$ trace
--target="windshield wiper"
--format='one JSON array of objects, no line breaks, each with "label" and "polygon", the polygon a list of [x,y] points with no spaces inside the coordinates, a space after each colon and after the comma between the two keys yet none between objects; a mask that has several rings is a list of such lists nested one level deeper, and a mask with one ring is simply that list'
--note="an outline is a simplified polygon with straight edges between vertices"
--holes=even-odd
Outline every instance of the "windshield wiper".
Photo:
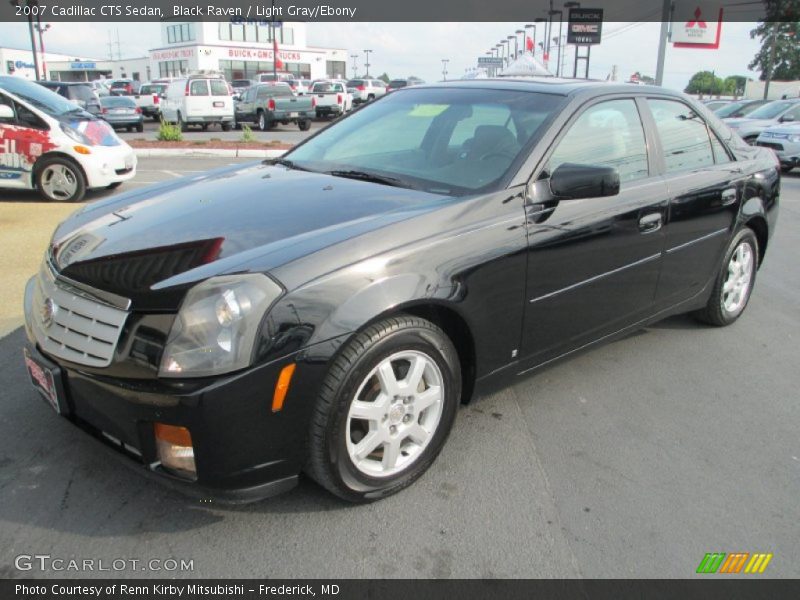
[{"label": "windshield wiper", "polygon": [[397,178],[377,174],[358,170],[331,170],[326,173],[333,176],[371,182],[398,187],[411,187],[408,183],[404,182]]},{"label": "windshield wiper", "polygon": [[273,159],[267,159],[263,161],[263,164],[272,165],[281,165],[291,169],[305,171],[310,171],[310,169],[297,165],[296,163],[288,159],[284,158],[277,158]]}]

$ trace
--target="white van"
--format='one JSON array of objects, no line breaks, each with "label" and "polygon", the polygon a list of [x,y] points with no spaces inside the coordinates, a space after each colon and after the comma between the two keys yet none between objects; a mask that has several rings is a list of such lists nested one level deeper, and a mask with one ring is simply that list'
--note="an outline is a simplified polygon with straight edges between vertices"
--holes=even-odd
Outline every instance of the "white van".
[{"label": "white van", "polygon": [[223,131],[230,131],[234,118],[233,99],[226,81],[221,78],[202,76],[191,76],[187,78],[176,79],[169,84],[161,104],[161,113],[164,120],[168,122],[180,125],[182,131],[186,131],[189,125],[200,125],[205,131],[209,124],[219,123]]},{"label": "white van", "polygon": [[19,77],[0,75],[0,188],[37,189],[44,199],[52,201],[75,202],[82,199],[87,189],[114,188],[135,176],[137,160],[132,148],[119,138],[107,122],[92,115],[70,101],[42,86]]}]

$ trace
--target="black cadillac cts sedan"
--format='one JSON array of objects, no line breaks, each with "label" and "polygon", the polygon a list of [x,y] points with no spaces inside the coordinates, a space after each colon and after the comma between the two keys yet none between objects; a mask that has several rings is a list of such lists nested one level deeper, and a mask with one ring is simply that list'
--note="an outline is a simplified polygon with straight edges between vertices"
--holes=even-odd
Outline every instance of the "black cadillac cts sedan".
[{"label": "black cadillac cts sedan", "polygon": [[459,404],[567,355],[673,314],[691,312],[710,325],[730,325],[744,312],[775,225],[780,183],[778,162],[770,150],[748,146],[705,109],[681,95],[653,87],[532,79],[472,81],[409,87],[370,104],[306,140],[279,160],[223,169],[138,190],[86,205],[57,228],[38,274],[26,286],[26,361],[32,381],[58,412],[144,467],[142,471],[196,492],[234,501],[258,499],[293,487],[301,471],[338,496],[356,502],[378,499],[407,487],[429,467],[445,443]]}]

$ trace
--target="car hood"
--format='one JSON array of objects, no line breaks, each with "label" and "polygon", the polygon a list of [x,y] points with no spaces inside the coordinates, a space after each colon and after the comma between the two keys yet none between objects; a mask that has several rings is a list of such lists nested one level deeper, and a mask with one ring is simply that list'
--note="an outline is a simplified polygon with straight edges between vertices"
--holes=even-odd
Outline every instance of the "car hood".
[{"label": "car hood", "polygon": [[187,286],[211,276],[240,271],[242,265],[256,261],[265,271],[349,238],[435,209],[450,197],[257,163],[243,167],[239,165],[133,192],[86,206],[58,226],[49,251],[59,273],[79,282],[132,299],[134,307],[159,310],[176,308]]}]

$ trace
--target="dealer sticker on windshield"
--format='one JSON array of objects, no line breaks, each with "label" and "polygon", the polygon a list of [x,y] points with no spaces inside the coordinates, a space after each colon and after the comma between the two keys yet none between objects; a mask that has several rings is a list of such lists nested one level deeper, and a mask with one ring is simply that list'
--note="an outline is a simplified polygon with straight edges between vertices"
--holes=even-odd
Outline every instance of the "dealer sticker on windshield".
[{"label": "dealer sticker on windshield", "polygon": [[435,117],[444,112],[450,105],[438,104],[418,104],[410,111],[409,116],[416,117]]}]

